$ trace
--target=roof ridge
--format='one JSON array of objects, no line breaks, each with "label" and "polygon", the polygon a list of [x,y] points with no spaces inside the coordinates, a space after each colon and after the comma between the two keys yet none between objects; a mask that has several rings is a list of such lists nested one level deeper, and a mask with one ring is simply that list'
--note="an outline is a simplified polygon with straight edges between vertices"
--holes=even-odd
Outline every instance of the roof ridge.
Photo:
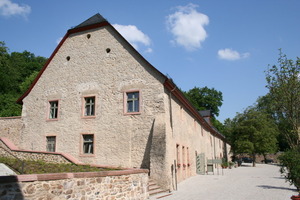
[{"label": "roof ridge", "polygon": [[107,21],[103,16],[98,13],[94,15],[88,19],[78,25],[73,28],[73,29],[80,28],[96,24],[104,22],[108,22]]}]

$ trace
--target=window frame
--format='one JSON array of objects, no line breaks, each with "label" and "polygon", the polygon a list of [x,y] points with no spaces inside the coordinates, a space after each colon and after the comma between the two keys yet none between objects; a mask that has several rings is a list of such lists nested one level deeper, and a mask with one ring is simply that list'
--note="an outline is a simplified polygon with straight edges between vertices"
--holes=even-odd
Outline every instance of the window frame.
[{"label": "window frame", "polygon": [[[124,114],[127,115],[132,115],[141,114],[141,108],[142,98],[141,91],[137,89],[138,90],[129,90],[124,92],[124,104],[123,102],[124,106]],[[128,94],[131,93],[138,93],[139,97],[138,98],[138,103],[139,103],[138,107],[138,111],[130,112],[128,112]]]},{"label": "window frame", "polygon": [[[47,113],[46,111],[47,115],[46,120],[49,121],[55,121],[59,120],[60,116],[60,100],[58,99],[54,99],[52,100],[48,100],[47,107]],[[52,109],[51,104],[53,102],[57,102],[57,117],[55,118],[50,118],[51,110]]]},{"label": "window frame", "polygon": [[[55,135],[47,135],[46,138],[46,152],[56,152],[57,146],[57,136]],[[54,151],[49,151],[48,148],[48,138],[54,138]]]},{"label": "window frame", "polygon": [[[94,157],[95,155],[95,134],[87,133],[81,133],[80,136],[81,140],[80,138],[80,156],[87,157]],[[92,136],[93,140],[92,141],[92,153],[85,153],[84,151],[85,147],[84,149],[85,141],[84,136]]]},{"label": "window frame", "polygon": [[[82,99],[82,118],[95,118],[96,116],[96,108],[97,102],[96,95],[90,95],[88,96],[83,96]],[[85,115],[86,111],[86,99],[88,98],[94,98],[94,103],[93,107],[94,105],[93,109],[94,115]]]}]

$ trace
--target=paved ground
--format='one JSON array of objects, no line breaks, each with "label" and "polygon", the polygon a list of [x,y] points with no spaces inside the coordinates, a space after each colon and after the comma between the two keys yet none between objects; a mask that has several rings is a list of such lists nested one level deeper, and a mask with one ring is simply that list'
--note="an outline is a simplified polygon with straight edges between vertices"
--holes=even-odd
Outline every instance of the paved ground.
[{"label": "paved ground", "polygon": [[[215,200],[217,199],[228,200],[288,200],[293,195],[297,194],[295,188],[295,187],[289,185],[281,175],[279,171],[279,167],[274,165],[258,164],[255,168],[248,165],[244,165],[240,167],[232,169],[224,169],[224,175],[198,175],[190,178],[178,184],[178,191],[175,191],[169,196],[160,199],[164,200]],[[156,199],[156,197],[151,197],[151,199]]]},{"label": "paved ground", "polygon": [[15,175],[15,174],[12,170],[2,163],[0,163],[0,176]]}]

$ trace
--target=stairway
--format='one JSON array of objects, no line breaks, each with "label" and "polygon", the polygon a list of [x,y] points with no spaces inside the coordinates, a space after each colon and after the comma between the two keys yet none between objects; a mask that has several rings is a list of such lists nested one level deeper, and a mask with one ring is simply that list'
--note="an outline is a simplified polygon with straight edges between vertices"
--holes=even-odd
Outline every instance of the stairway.
[{"label": "stairway", "polygon": [[167,196],[171,195],[168,190],[164,190],[159,187],[161,186],[158,186],[154,180],[150,179],[149,180],[149,193],[150,199],[157,199]]}]

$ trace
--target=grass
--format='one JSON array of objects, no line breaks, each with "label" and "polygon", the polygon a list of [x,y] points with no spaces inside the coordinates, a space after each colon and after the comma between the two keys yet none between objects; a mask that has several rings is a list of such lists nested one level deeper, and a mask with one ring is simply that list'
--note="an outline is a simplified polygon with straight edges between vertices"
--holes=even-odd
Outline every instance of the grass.
[{"label": "grass", "polygon": [[26,160],[16,160],[18,159],[4,157],[0,157],[0,163],[4,163],[18,174],[34,174],[55,173],[59,173],[80,172],[94,172],[105,171],[118,170],[116,169],[104,168],[100,168],[94,167],[87,165],[65,164],[59,164],[49,163],[39,160],[40,161]]}]

